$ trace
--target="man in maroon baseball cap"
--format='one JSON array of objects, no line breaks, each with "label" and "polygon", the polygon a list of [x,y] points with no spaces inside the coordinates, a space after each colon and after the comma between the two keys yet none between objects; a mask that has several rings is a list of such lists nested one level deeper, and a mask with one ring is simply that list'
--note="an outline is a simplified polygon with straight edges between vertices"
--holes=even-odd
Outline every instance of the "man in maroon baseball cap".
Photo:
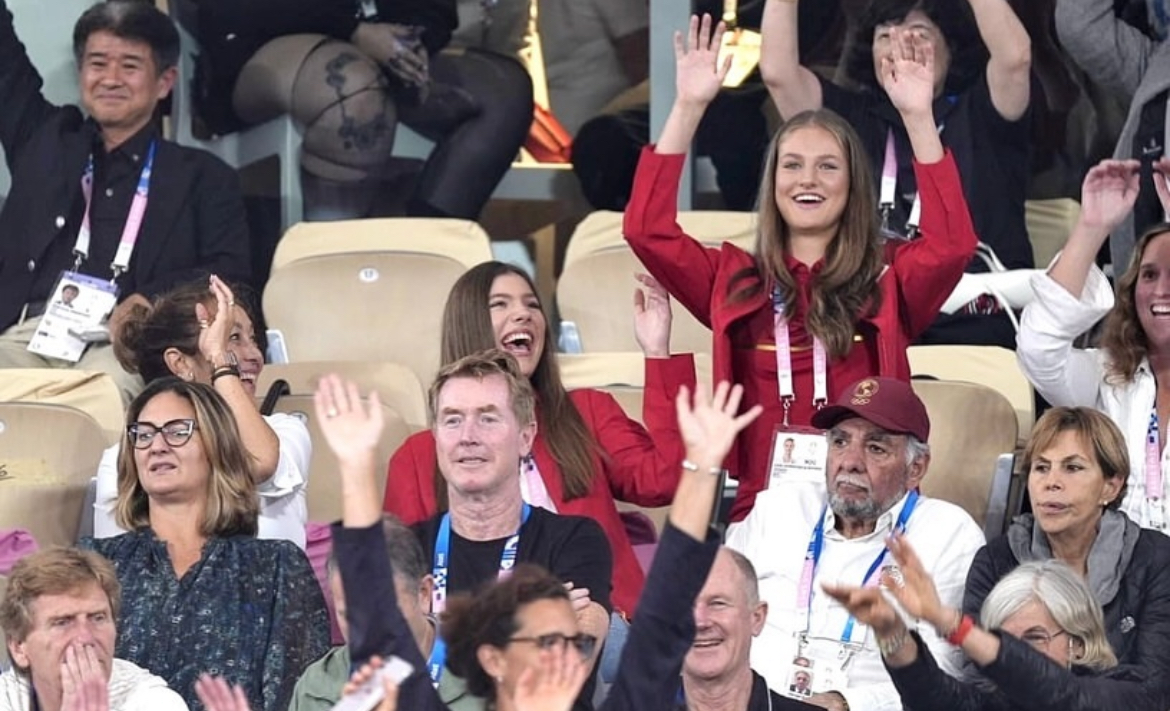
[{"label": "man in maroon baseball cap", "polygon": [[[873,635],[822,593],[822,582],[858,585],[876,584],[876,571],[894,564],[885,551],[885,541],[894,532],[903,532],[948,604],[960,604],[969,564],[984,541],[980,527],[959,506],[920,495],[917,490],[930,464],[928,413],[909,383],[890,378],[868,377],[845,387],[834,401],[815,414],[811,424],[826,431],[827,461],[823,479],[773,479],[744,521],[728,528],[727,546],[744,554],[759,571],[761,598],[770,607],[764,630],[752,645],[752,667],[766,678],[770,687],[798,699],[796,677],[803,671],[811,680],[811,696],[801,699],[824,708],[864,711],[901,707],[898,697],[873,643]],[[962,656],[929,629],[919,630],[939,665],[952,674],[959,672]],[[944,472],[939,476],[957,476],[962,472]]]}]

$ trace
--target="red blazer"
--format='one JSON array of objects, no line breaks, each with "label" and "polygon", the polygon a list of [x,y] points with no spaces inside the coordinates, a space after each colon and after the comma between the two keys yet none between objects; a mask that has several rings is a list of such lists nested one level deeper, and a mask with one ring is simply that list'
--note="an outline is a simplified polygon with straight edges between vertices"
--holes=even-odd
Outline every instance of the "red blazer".
[{"label": "red blazer", "polygon": [[[558,467],[538,429],[533,451],[540,474],[559,513],[593,518],[602,526],[613,550],[614,568],[612,599],[615,609],[633,615],[645,579],[617,510],[614,499],[649,507],[670,505],[676,488],[685,452],[677,426],[674,401],[680,384],[693,388],[695,379],[693,356],[681,355],[665,359],[647,359],[643,418],[650,431],[628,418],[614,398],[605,392],[589,389],[573,390],[569,396],[606,455],[595,459],[596,467],[592,487],[585,496],[566,502]],[[433,479],[436,469],[435,443],[430,430],[415,433],[395,453],[390,461],[384,509],[409,524],[431,517],[437,512]]]},{"label": "red blazer", "polygon": [[[735,372],[731,332],[764,309],[771,315],[770,286],[764,286],[754,298],[728,304],[728,286],[732,275],[755,264],[751,254],[727,242],[720,248],[708,248],[684,233],[676,222],[678,182],[685,156],[655,154],[651,145],[642,154],[623,224],[626,240],[651,274],[701,322],[713,329],[713,381],[744,382],[745,378],[762,378],[767,382],[755,383],[757,392],[777,393],[775,366],[769,371]],[[858,329],[874,335],[855,347],[870,348],[874,374],[909,380],[910,373],[906,350],[912,340],[933,322],[974,253],[977,242],[955,164],[949,152],[937,164],[914,164],[922,201],[921,238],[887,251],[888,268],[879,281],[884,296],[879,310]],[[774,430],[782,413],[777,396],[764,401],[765,411],[739,439],[728,458],[727,468],[739,481],[739,489],[731,520],[742,520],[749,512],[756,493],[765,486]],[[839,360],[829,362],[829,397],[850,383],[840,381]],[[809,425],[811,405],[799,413],[794,406],[792,425]],[[796,392],[811,393],[811,375],[806,383],[796,382]],[[737,287],[749,286],[745,279]],[[745,409],[756,403],[744,402]]]}]

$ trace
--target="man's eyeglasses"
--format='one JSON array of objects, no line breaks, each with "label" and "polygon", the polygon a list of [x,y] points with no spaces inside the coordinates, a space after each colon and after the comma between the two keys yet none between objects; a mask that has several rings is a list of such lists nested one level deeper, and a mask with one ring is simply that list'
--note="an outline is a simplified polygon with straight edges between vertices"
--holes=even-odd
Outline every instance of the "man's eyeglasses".
[{"label": "man's eyeglasses", "polygon": [[135,449],[146,449],[150,447],[156,435],[161,433],[165,442],[172,447],[179,447],[185,445],[191,438],[197,427],[195,419],[176,419],[165,423],[160,427],[147,422],[136,422],[127,426],[127,431],[130,442]]},{"label": "man's eyeglasses", "polygon": [[560,633],[549,633],[543,635],[524,637],[511,637],[508,642],[525,642],[534,644],[540,649],[546,651],[571,644],[584,659],[591,659],[597,644],[597,637],[587,634],[579,634],[571,636]]},{"label": "man's eyeglasses", "polygon": [[1029,630],[1022,635],[1021,639],[1040,651],[1046,650],[1053,640],[1062,635],[1067,634],[1064,630],[1061,630],[1051,633],[1041,629],[1039,630]]}]

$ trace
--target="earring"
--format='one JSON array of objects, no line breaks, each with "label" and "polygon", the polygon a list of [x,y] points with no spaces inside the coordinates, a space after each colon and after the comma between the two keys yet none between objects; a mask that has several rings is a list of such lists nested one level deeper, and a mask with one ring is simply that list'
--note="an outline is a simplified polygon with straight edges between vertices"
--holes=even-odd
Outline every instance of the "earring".
[{"label": "earring", "polygon": [[184,375],[184,379],[187,381],[193,381],[194,379],[194,375],[193,371],[189,371]]}]

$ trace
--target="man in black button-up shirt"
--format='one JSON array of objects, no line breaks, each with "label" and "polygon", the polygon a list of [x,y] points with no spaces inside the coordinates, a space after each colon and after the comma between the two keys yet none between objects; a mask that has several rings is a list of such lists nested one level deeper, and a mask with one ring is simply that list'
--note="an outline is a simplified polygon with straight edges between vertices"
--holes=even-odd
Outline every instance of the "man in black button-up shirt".
[{"label": "man in black button-up shirt", "polygon": [[[155,149],[147,204],[127,270],[117,278],[119,302],[109,320],[114,333],[130,307],[179,284],[214,273],[231,280],[250,279],[248,231],[235,172],[212,155],[163,140],[154,119],[157,103],[168,95],[176,79],[179,37],[171,21],[150,3],[121,0],[96,4],[79,19],[73,36],[84,115],[76,106],[52,106],[41,94],[41,80],[16,35],[5,1],[0,0],[0,137],[12,176],[12,187],[0,219],[0,367],[69,367],[71,363],[42,358],[26,350],[62,270],[73,269],[75,243],[86,209],[81,180],[92,158],[94,183],[90,208],[91,245],[79,271],[104,279],[113,276],[111,265],[128,219],[135,190],[152,145]],[[136,379],[122,371],[108,346],[91,346],[77,367],[111,373],[126,392],[134,391]]]}]

